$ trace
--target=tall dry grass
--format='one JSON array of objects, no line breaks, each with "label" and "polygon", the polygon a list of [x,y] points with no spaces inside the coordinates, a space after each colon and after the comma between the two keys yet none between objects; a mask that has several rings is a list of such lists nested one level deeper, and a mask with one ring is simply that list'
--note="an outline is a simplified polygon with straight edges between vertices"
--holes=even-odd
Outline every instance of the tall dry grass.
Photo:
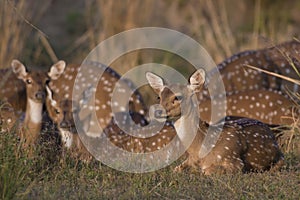
[{"label": "tall dry grass", "polygon": [[[232,0],[224,1],[187,0],[187,1],[178,0],[170,1],[146,0],[142,1],[138,0],[118,0],[114,1],[100,0],[86,1],[85,12],[86,32],[80,37],[69,47],[67,55],[76,60],[81,60],[97,45],[102,41],[113,35],[132,28],[152,26],[164,27],[180,31],[190,36],[203,45],[217,63],[237,52],[248,49],[255,49],[260,47],[264,47],[291,39],[295,36],[299,35],[300,31],[297,25],[299,15],[300,3],[289,0],[284,2],[276,2],[256,0],[254,1],[236,1]],[[117,61],[112,65],[120,72],[126,72],[134,66],[146,62],[157,61],[156,53],[144,55],[141,51],[128,54]],[[159,57],[161,64],[168,64],[172,61],[173,57],[165,56],[163,58]],[[73,54],[80,48],[79,54]]]},{"label": "tall dry grass", "polygon": [[[222,1],[189,0],[185,1],[179,0],[170,1],[148,0],[118,0],[112,1],[102,0],[85,1],[85,7],[79,9],[84,9],[85,23],[73,24],[72,27],[77,27],[80,33],[85,30],[84,34],[78,37],[75,41],[71,41],[69,46],[56,57],[75,62],[79,62],[100,42],[113,35],[132,28],[150,26],[166,27],[180,31],[192,37],[197,41],[201,43],[217,63],[237,52],[248,49],[255,49],[288,40],[295,36],[299,36],[300,29],[297,25],[300,21],[299,11],[300,3],[291,0],[274,2],[269,0],[239,1],[232,0]],[[45,48],[51,60],[55,60],[56,56],[51,49],[59,49],[63,47],[48,44],[42,32],[35,26],[48,8],[58,2],[54,1],[11,0],[2,0],[0,4],[0,26],[1,30],[0,53],[0,66],[4,67],[9,65],[11,59],[17,57],[26,60],[35,60],[37,64],[43,59],[42,55]],[[155,60],[157,55],[149,56],[149,51],[146,56],[139,52],[134,52],[119,60],[115,65],[121,73],[138,64]],[[168,64],[173,58],[169,56],[159,57],[163,64]],[[60,38],[51,38],[52,41],[66,39],[72,40],[75,38],[64,36]],[[62,12],[60,18],[66,18],[68,14]],[[53,27],[59,30],[66,27]],[[60,41],[53,44],[60,45]],[[118,67],[121,62],[123,67]]]},{"label": "tall dry grass", "polygon": [[29,59],[26,57],[30,55],[35,48],[40,48],[29,43],[34,43],[31,36],[34,34],[43,34],[34,24],[38,21],[45,11],[51,1],[42,2],[38,1],[30,0],[2,0],[0,3],[0,53],[0,68],[5,68],[9,66],[13,58],[24,59]]}]

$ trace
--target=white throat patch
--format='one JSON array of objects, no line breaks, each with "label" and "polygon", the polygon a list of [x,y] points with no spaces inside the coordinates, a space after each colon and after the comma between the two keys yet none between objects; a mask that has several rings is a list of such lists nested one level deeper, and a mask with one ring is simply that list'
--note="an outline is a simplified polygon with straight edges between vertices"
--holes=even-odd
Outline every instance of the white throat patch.
[{"label": "white throat patch", "polygon": [[42,114],[43,104],[41,103],[37,103],[30,99],[28,99],[28,102],[30,106],[29,105],[30,110],[26,111],[27,113],[28,111],[29,115],[31,121],[36,124],[41,123],[42,119]]}]

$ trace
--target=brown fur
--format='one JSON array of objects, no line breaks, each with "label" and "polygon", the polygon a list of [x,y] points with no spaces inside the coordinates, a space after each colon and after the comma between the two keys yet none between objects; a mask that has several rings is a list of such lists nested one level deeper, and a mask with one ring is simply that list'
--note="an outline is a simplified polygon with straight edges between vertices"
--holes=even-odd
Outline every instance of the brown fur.
[{"label": "brown fur", "polygon": [[13,127],[17,125],[17,118],[15,114],[14,109],[10,103],[6,102],[4,102],[0,101],[0,132],[9,132]]},{"label": "brown fur", "polygon": [[25,112],[26,108],[26,88],[22,80],[18,79],[14,73],[13,72],[12,68],[8,68],[6,69],[0,69],[0,100],[5,101],[6,101],[11,104],[11,105],[14,109],[17,112]]},{"label": "brown fur", "polygon": [[[74,94],[73,90],[77,92],[80,96],[84,91],[79,91],[84,87],[74,88],[75,80],[76,76],[79,76],[78,80],[77,85],[81,86],[90,83],[94,83],[95,79],[99,78],[101,74],[101,78],[97,84],[95,93],[96,97],[95,105],[97,109],[97,116],[99,120],[101,127],[106,127],[109,122],[111,121],[112,115],[111,99],[112,99],[111,95],[114,89],[115,89],[120,78],[120,76],[117,72],[110,68],[100,63],[90,61],[82,65],[83,66],[72,64],[68,65],[63,75],[60,79],[53,81],[48,85],[52,91],[53,95],[53,99],[58,102],[62,100],[77,99],[81,97],[76,96],[72,97]],[[136,90],[132,95],[128,106],[128,100],[124,98],[130,90],[130,88],[134,88],[133,82],[126,80],[120,82],[119,86],[121,92],[117,93],[117,100],[124,100],[127,102],[123,105],[118,105],[117,109],[120,111],[121,109],[126,108],[131,111],[143,114],[147,114],[147,109],[144,104],[143,100],[140,94]],[[80,68],[84,69],[79,73]],[[123,93],[122,90],[126,91],[128,92]]]},{"label": "brown fur", "polygon": [[[248,91],[231,93],[226,93],[226,101],[227,105],[226,116],[235,116],[246,117],[258,120],[268,124],[279,125],[289,125],[293,123],[292,112],[293,105],[293,101],[287,96],[280,92],[264,90],[252,90]],[[211,112],[212,100],[202,100],[200,104],[199,103],[199,108],[201,119],[209,123],[211,119]],[[213,102],[213,105],[219,105],[220,101],[220,98],[216,97]]]},{"label": "brown fur", "polygon": [[[160,133],[159,136],[146,139],[140,139],[130,136],[122,131],[115,122],[115,119],[111,117],[111,112],[110,107],[105,103],[111,101],[111,93],[120,77],[117,73],[110,69],[108,69],[102,74],[103,80],[108,80],[109,82],[100,81],[97,87],[96,95],[96,99],[100,101],[101,105],[95,105],[101,108],[95,111],[102,127],[105,127],[104,132],[110,139],[113,144],[130,152],[147,152],[156,150],[169,142],[176,134],[174,128],[170,125],[165,128],[170,129],[174,131]],[[68,93],[70,89],[66,90],[62,89],[67,85],[61,86],[57,81],[52,83],[48,91],[48,96],[46,106],[50,116],[54,122],[58,125],[59,129],[63,129],[71,132],[72,137],[80,139],[76,131],[73,116],[74,109],[78,111],[80,108],[79,103],[69,100],[72,94]],[[135,111],[145,110],[142,106],[143,102],[138,93],[133,94],[129,109],[131,113],[131,117],[135,122],[135,123],[143,126],[147,124],[147,120],[142,115]],[[82,142],[77,142],[73,141],[74,150],[80,154],[89,155],[86,148],[83,146]],[[70,73],[64,74],[64,78],[73,80],[74,73],[78,70],[78,66],[68,66],[67,71]],[[128,82],[121,82],[123,88],[130,87],[130,83]],[[108,84],[111,89],[109,93],[105,88]],[[103,110],[102,108],[103,103],[107,107]],[[82,122],[83,123],[89,123],[90,119]],[[119,117],[123,119],[122,113],[119,113]],[[73,82],[71,81],[66,83],[69,84]],[[64,79],[59,80],[64,82]],[[73,74],[71,78],[69,77]],[[147,112],[145,111],[141,113]]]},{"label": "brown fur", "polygon": [[[290,41],[280,44],[276,45],[272,47],[253,51],[248,51],[242,52],[232,56],[221,63],[217,66],[219,70],[223,80],[226,92],[237,92],[258,89],[270,89],[279,91],[284,92],[286,87],[293,91],[295,87],[295,84],[283,80],[275,77],[255,70],[251,70],[244,66],[247,64],[292,78],[298,79],[298,76],[292,67],[290,61],[292,61],[296,68],[300,71],[300,43],[297,41]],[[207,73],[208,77],[215,75],[215,70]],[[298,86],[295,92],[300,91]]]},{"label": "brown fur", "polygon": [[[216,66],[218,67],[208,72],[207,73],[207,80],[215,79],[218,75],[217,70],[219,71],[225,88],[227,99],[227,115],[230,115],[253,118],[270,124],[285,125],[291,124],[291,105],[293,104],[293,100],[286,95],[286,88],[291,91],[298,92],[300,91],[300,87],[295,84],[289,82],[273,76],[254,70],[248,68],[244,65],[250,65],[273,72],[292,78],[298,79],[298,74],[293,70],[292,63],[300,71],[300,43],[297,41],[291,41],[273,46],[268,48],[250,51],[241,52],[232,56]],[[205,111],[201,111],[203,116],[203,120],[210,121],[211,106],[211,102],[207,88],[205,88],[203,92],[199,94],[199,100],[203,103],[199,104],[200,110],[206,109]],[[248,96],[250,99],[240,99],[239,96]],[[258,96],[259,93],[263,93],[263,97]],[[263,98],[268,95],[269,99]],[[254,104],[252,108],[248,106]],[[268,105],[272,104],[273,108]],[[265,105],[265,108],[260,106]],[[237,105],[234,101],[239,103]],[[282,116],[288,116],[283,118]],[[256,100],[251,100],[253,98]]]}]

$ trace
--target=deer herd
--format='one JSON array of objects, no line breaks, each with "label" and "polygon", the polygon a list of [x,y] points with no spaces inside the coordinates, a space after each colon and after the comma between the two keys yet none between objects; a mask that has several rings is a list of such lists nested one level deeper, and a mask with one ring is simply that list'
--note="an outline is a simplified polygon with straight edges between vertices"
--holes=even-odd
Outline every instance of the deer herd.
[{"label": "deer herd", "polygon": [[[73,157],[88,162],[94,158],[78,133],[85,130],[89,139],[106,136],[113,145],[125,151],[136,153],[149,153],[164,148],[175,138],[179,139],[181,145],[185,146],[187,159],[180,165],[176,167],[174,171],[180,171],[188,167],[198,168],[205,174],[247,172],[259,172],[279,169],[284,163],[284,157],[274,133],[270,127],[291,125],[294,121],[295,115],[294,104],[295,100],[288,94],[292,92],[296,93],[300,91],[299,86],[267,74],[247,68],[247,64],[292,78],[299,78],[296,71],[300,69],[300,43],[296,41],[290,41],[268,48],[238,53],[218,64],[216,68],[210,71],[198,69],[190,76],[188,85],[176,84],[169,84],[162,75],[158,75],[149,71],[144,76],[153,90],[158,96],[159,108],[153,111],[149,110],[141,94],[135,88],[134,84],[130,80],[122,79],[118,73],[109,67],[94,61],[84,62],[84,66],[67,64],[63,61],[59,61],[51,66],[48,71],[41,71],[27,68],[19,60],[12,60],[11,68],[1,69],[0,92],[0,134],[6,134],[14,130],[17,134],[22,148],[28,156],[32,156],[38,144],[45,120],[55,124],[64,152],[70,152]],[[210,96],[206,83],[216,76],[219,70],[225,89],[226,93]],[[223,120],[216,122],[212,120],[211,110],[222,106],[222,99],[227,99],[225,104],[226,110],[219,117],[226,116]],[[137,136],[129,134],[120,127],[121,124],[128,126],[140,126]],[[158,131],[155,123],[149,123],[153,120],[166,121]],[[80,114],[82,110],[95,110],[95,116]],[[96,122],[102,127],[104,131],[93,131],[93,126]],[[112,97],[113,92],[117,93],[118,100],[125,99],[125,101],[115,101]],[[214,139],[214,143],[205,142],[208,137]],[[128,91],[133,91],[128,101],[126,101]],[[96,82],[96,86],[88,85],[92,82]],[[81,86],[88,88],[83,91]],[[86,103],[93,100],[92,104]]]}]

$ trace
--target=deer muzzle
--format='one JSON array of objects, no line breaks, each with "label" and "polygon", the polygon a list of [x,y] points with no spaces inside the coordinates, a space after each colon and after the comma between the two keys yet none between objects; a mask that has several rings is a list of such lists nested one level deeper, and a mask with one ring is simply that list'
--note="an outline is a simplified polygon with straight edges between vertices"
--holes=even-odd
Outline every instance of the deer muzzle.
[{"label": "deer muzzle", "polygon": [[46,96],[45,92],[41,91],[38,91],[35,96],[37,100],[39,100],[43,101],[44,100]]}]

